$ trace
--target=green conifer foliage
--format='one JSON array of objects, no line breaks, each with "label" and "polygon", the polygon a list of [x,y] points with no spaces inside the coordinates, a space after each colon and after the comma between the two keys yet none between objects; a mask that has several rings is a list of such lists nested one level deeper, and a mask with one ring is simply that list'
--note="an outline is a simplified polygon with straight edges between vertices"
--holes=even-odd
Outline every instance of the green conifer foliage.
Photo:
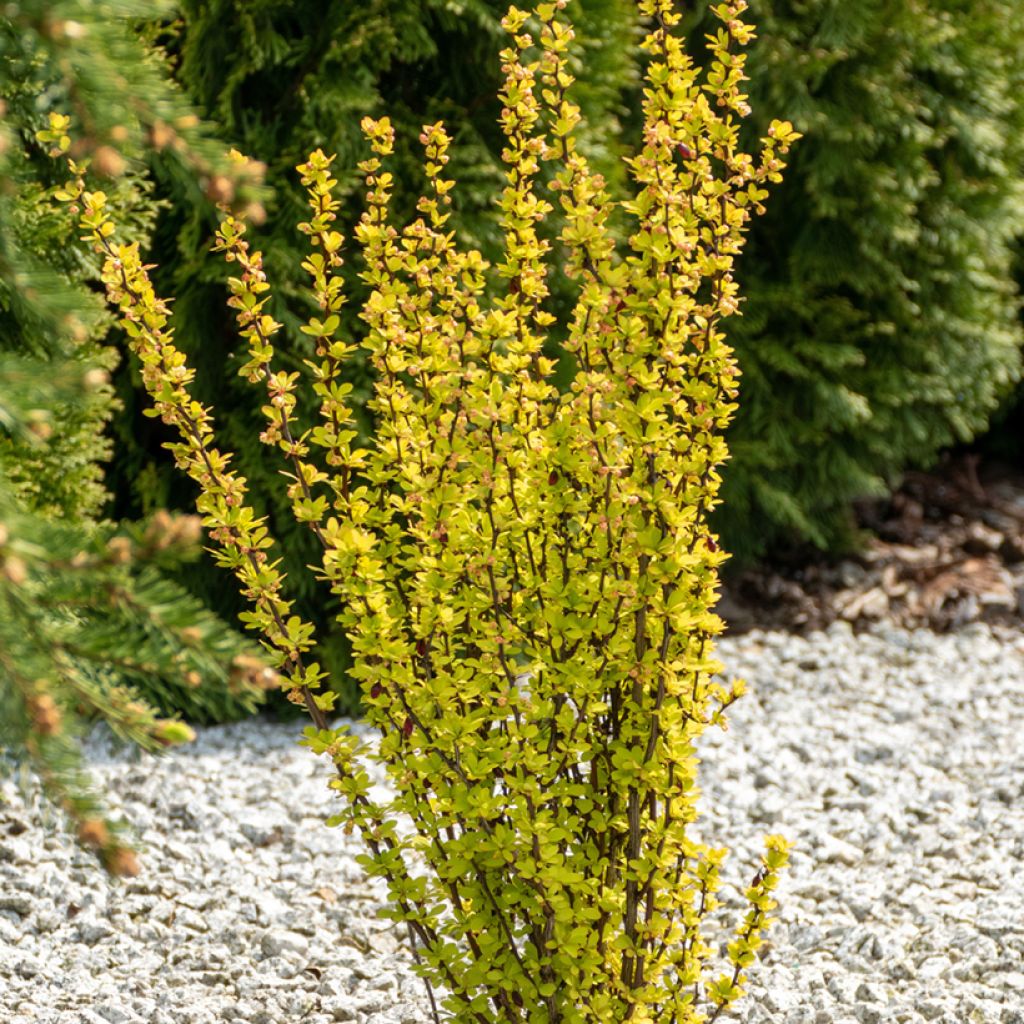
[{"label": "green conifer foliage", "polygon": [[[116,353],[102,344],[113,320],[85,283],[89,273],[73,218],[60,215],[45,194],[53,174],[52,161],[33,135],[46,127],[46,100],[68,103],[67,91],[59,88],[60,74],[48,32],[44,32],[39,10],[31,13],[14,6],[14,16],[0,19],[0,102],[3,108],[0,209],[0,354],[72,362],[83,372],[92,367],[96,386],[73,403],[48,405],[41,394],[38,405],[40,422],[30,440],[8,431],[0,439],[0,455],[10,482],[29,506],[40,512],[71,517],[95,517],[107,495],[102,483],[102,462],[111,451],[103,429],[112,412],[112,394],[104,372],[116,364]],[[137,175],[121,173],[111,184],[112,200],[143,238],[148,236],[155,210],[146,184]],[[39,374],[21,375],[26,363],[8,361],[6,387],[32,387]],[[125,170],[123,159],[109,145],[100,156],[114,167]],[[45,433],[48,444],[35,443]],[[57,400],[64,391],[47,393]]]},{"label": "green conifer foliage", "polygon": [[47,431],[74,417],[66,411],[91,402],[103,373],[95,367],[84,370],[72,360],[56,361],[0,354],[0,613],[0,769],[26,753],[50,798],[70,815],[81,843],[96,850],[109,871],[132,875],[137,867],[123,824],[106,818],[82,765],[77,739],[91,719],[102,718],[123,738],[153,751],[192,738],[191,729],[178,719],[160,717],[162,707],[224,718],[252,709],[277,678],[235,635],[161,572],[195,551],[201,528],[197,517],[174,518],[164,511],[146,525],[117,530],[73,517],[40,515],[6,471],[20,451],[40,448],[39,464],[49,463]]},{"label": "green conifer foliage", "polygon": [[[274,190],[259,239],[267,270],[275,282],[274,313],[285,325],[277,349],[286,366],[299,369],[313,347],[298,327],[309,310],[303,241],[293,228],[305,215],[305,197],[294,170],[314,145],[337,154],[335,173],[341,182],[352,183],[363,149],[359,118],[388,113],[396,126],[395,172],[399,216],[414,212],[405,199],[422,188],[422,169],[416,141],[421,125],[442,119],[458,127],[452,167],[461,184],[452,219],[463,238],[493,258],[501,249],[501,230],[491,201],[503,183],[498,62],[506,0],[469,0],[454,7],[445,0],[389,0],[384,4],[324,3],[319,0],[186,0],[172,19],[151,19],[146,36],[164,49],[179,84],[229,143],[267,166],[266,183]],[[225,268],[208,250],[217,223],[208,208],[185,202],[156,160],[157,195],[167,199],[150,253],[160,291],[176,296],[177,339],[198,372],[198,395],[218,405],[221,433],[283,542],[284,564],[300,610],[324,628],[331,622],[332,599],[304,570],[316,555],[315,538],[295,523],[271,465],[256,440],[262,424],[259,402],[237,373],[242,361],[223,299]],[[624,181],[618,123],[623,91],[638,80],[631,57],[639,30],[630,0],[592,0],[573,6],[582,41],[572,60],[589,126],[581,131],[580,147],[613,184]],[[130,382],[121,376],[118,390],[129,414],[119,420],[114,478],[120,515],[139,515],[161,506],[190,507],[192,496],[161,450],[166,432],[141,414],[145,404],[134,372]],[[346,368],[362,437],[373,429],[365,404],[370,392],[365,359],[357,355]],[[212,568],[199,585],[204,598],[231,617],[242,609]],[[335,668],[347,662],[340,633],[323,631],[327,649],[320,653]],[[356,197],[340,211],[340,229],[351,232],[360,213]],[[356,316],[340,311],[348,329],[361,329]],[[567,306],[569,291],[558,281],[556,300]],[[314,415],[307,399],[299,396],[306,415]]]},{"label": "green conifer foliage", "polygon": [[851,500],[883,491],[909,466],[926,465],[943,447],[974,436],[1019,375],[1022,334],[1012,282],[1012,240],[1022,232],[1024,145],[1024,12],[1018,0],[807,0],[798,4],[766,0],[758,5],[759,38],[751,50],[751,137],[765,129],[764,110],[785,109],[806,137],[767,216],[755,223],[743,261],[746,301],[733,335],[742,372],[744,401],[730,435],[731,457],[718,524],[735,552],[751,557],[801,539],[833,548],[851,543]]},{"label": "green conifer foliage", "polygon": [[[104,430],[117,408],[108,376],[120,357],[108,339],[114,320],[97,290],[96,271],[73,212],[51,202],[57,183],[52,155],[70,145],[59,120],[48,117],[55,105],[75,108],[81,130],[73,154],[102,180],[112,203],[139,238],[149,239],[157,206],[139,158],[160,126],[178,124],[177,174],[201,192],[201,180],[221,175],[244,196],[259,197],[244,168],[236,169],[221,145],[203,134],[198,120],[122,20],[154,9],[150,4],[27,3],[5,4],[0,23],[0,442],[0,692],[3,746],[16,755],[27,748],[51,793],[83,823],[98,809],[79,766],[74,737],[90,716],[104,716],[126,736],[152,746],[177,733],[154,716],[181,713],[196,721],[239,717],[253,711],[269,681],[255,645],[208,612],[172,577],[199,552],[193,524],[190,544],[166,512],[155,514],[148,528],[128,526],[118,531],[104,519],[108,497],[102,475],[111,447]],[[32,709],[40,700],[60,727],[40,734]],[[113,865],[121,848],[107,828],[108,843],[93,843]]]},{"label": "green conifer foliage", "polygon": [[[162,165],[178,184],[183,200],[195,205],[211,187],[222,200],[227,192],[237,192],[240,204],[257,201],[261,194],[248,171],[230,162],[226,148],[207,134],[194,113],[129,28],[129,19],[153,13],[155,4],[122,0],[101,9],[81,0],[19,0],[4,7],[0,23],[0,107],[4,113],[0,147],[0,353],[74,362],[100,371],[114,368],[120,357],[107,338],[113,321],[91,284],[94,275],[72,216],[58,213],[48,199],[56,168],[37,134],[51,131],[47,115],[55,109],[73,109],[82,127],[72,156],[89,162],[103,180],[111,202],[140,239],[149,240],[160,201],[153,194],[141,157],[159,142],[166,153]],[[35,511],[69,517],[95,517],[109,496],[102,484],[102,464],[111,451],[103,430],[115,407],[110,387],[104,380],[71,407],[47,409],[47,446],[26,448],[10,435],[2,440],[8,476]]]}]

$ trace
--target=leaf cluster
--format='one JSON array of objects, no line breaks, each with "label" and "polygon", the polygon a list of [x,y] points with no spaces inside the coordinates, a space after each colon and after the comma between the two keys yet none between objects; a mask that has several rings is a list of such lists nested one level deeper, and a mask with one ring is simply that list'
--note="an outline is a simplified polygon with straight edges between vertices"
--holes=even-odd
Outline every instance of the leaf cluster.
[{"label": "leaf cluster", "polygon": [[[153,15],[141,22],[141,32],[161,54],[187,98],[210,119],[221,139],[266,163],[268,221],[260,228],[260,249],[274,288],[268,310],[283,326],[274,341],[279,365],[299,372],[313,349],[300,328],[314,312],[302,264],[307,243],[293,225],[306,217],[306,197],[294,169],[316,147],[333,154],[341,205],[337,229],[349,235],[358,222],[363,204],[353,189],[364,147],[359,118],[387,114],[396,128],[395,151],[388,166],[395,177],[395,217],[415,215],[415,199],[424,183],[417,137],[422,124],[443,120],[457,129],[450,170],[460,183],[451,211],[461,238],[493,260],[501,253],[502,235],[492,199],[503,183],[498,60],[506,0],[390,0],[385,4],[324,4],[317,0],[232,0],[218,4],[187,0],[170,16]],[[358,689],[348,676],[349,646],[335,620],[336,601],[304,568],[317,557],[315,537],[293,519],[290,504],[256,437],[262,428],[261,398],[238,377],[234,331],[223,303],[224,267],[208,248],[218,220],[207,205],[194,203],[157,153],[150,156],[157,196],[165,202],[149,252],[157,292],[174,295],[178,343],[198,372],[195,397],[218,406],[219,438],[231,449],[280,545],[297,612],[317,626],[316,658],[329,667],[344,709],[358,710]],[[614,185],[624,181],[620,124],[629,116],[622,96],[639,82],[634,53],[639,31],[632,0],[590,0],[570,6],[581,37],[569,59],[578,78],[576,97],[588,119],[579,129],[579,146]],[[190,508],[195,495],[161,450],[168,433],[142,415],[146,397],[136,374],[125,369],[114,377],[127,412],[114,425],[119,439],[109,473],[119,517],[149,514],[156,507]],[[347,357],[343,376],[353,387],[354,427],[364,442],[373,432],[373,413],[367,409],[373,372],[361,347]],[[221,615],[232,619],[244,606],[225,587],[210,559],[191,572],[187,584]],[[364,330],[355,312],[366,296],[365,287],[351,266],[342,271],[352,304],[340,313],[346,335],[357,338]],[[559,278],[552,282],[555,311],[571,310],[572,290]],[[317,416],[315,396],[300,387],[295,396],[304,421]]]}]

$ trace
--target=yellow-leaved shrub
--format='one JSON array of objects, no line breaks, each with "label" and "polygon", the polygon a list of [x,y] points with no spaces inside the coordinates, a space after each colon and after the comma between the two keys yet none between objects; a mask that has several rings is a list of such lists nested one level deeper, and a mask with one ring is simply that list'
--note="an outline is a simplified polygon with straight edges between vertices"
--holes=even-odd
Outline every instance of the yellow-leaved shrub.
[{"label": "yellow-leaved shrub", "polygon": [[[738,149],[739,122],[746,113],[743,46],[752,36],[743,0],[720,2],[704,70],[687,58],[671,0],[638,0],[647,25],[643,137],[630,165],[636,193],[616,204],[573,141],[580,112],[569,97],[571,32],[561,0],[507,13],[501,101],[508,180],[499,200],[506,247],[497,267],[460,246],[448,226],[452,182],[444,177],[449,138],[440,123],[423,128],[427,187],[414,222],[399,228],[390,218],[392,130],[387,119],[363,122],[373,155],[363,163],[367,209],[356,232],[368,288],[361,340],[375,368],[375,444],[359,448],[342,371],[357,342],[341,336],[341,250],[330,158],[318,150],[298,169],[310,196],[308,272],[321,313],[303,328],[313,341],[309,369],[322,414],[315,425],[295,422],[297,373],[274,368],[274,337],[281,326],[265,311],[270,285],[243,223],[225,210],[216,246],[234,266],[230,300],[250,356],[242,372],[266,393],[264,441],[282,456],[295,513],[317,536],[324,556],[318,571],[338,597],[377,743],[366,750],[329,720],[333,697],[310,653],[313,629],[293,614],[265,527],[246,500],[246,483],[214,441],[211,413],[189,395],[192,372],[173,342],[169,306],[155,295],[137,246],[119,241],[100,192],[87,191],[79,166],[60,195],[82,206],[82,224],[104,258],[103,278],[143,368],[155,415],[177,428],[176,461],[201,487],[200,509],[222,563],[236,574],[292,698],[313,716],[305,744],[332,759],[343,808],[334,820],[366,839],[365,869],[388,881],[394,917],[408,925],[431,995],[459,1022],[695,1022],[715,1020],[737,1000],[769,919],[788,844],[770,836],[725,963],[715,970],[701,926],[716,907],[724,852],[696,840],[697,738],[742,692],[716,682],[716,574],[725,557],[708,528],[737,392],[737,369],[721,325],[740,305],[734,267],[750,217],[760,210],[795,133],[778,121],[753,155]],[[577,307],[561,330],[575,372],[565,393],[556,389],[544,341],[557,325],[544,307],[551,261],[579,284]],[[359,759],[364,753],[386,766],[394,797],[381,801]],[[634,224],[622,252],[608,223],[617,205]],[[550,217],[561,225],[555,245],[537,230]],[[542,161],[555,167],[551,190],[537,184]]]}]

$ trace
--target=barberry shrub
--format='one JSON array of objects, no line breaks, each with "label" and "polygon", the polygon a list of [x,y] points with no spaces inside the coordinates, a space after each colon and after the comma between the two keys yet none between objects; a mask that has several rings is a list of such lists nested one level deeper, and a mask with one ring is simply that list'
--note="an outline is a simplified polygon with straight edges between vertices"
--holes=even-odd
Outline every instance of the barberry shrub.
[{"label": "barberry shrub", "polygon": [[[449,228],[491,260],[501,253],[501,232],[492,200],[504,183],[497,91],[502,77],[495,58],[504,37],[501,21],[510,0],[391,0],[386,3],[325,3],[321,0],[174,0],[172,13],[146,0],[149,10],[129,23],[158,46],[166,68],[217,136],[266,162],[267,207],[273,214],[260,231],[259,244],[275,292],[266,310],[286,325],[274,340],[278,362],[300,366],[306,352],[299,325],[316,310],[308,304],[305,237],[295,231],[307,198],[294,170],[316,146],[337,155],[332,171],[346,189],[358,180],[357,162],[365,156],[360,117],[389,115],[395,128],[395,148],[387,164],[395,179],[392,215],[401,222],[413,216],[421,180],[420,125],[440,120],[459,127],[447,174],[460,182]],[[231,318],[223,303],[225,268],[208,249],[217,211],[193,199],[194,183],[168,174],[163,164],[175,155],[172,142],[151,158],[155,198],[163,200],[148,252],[157,291],[175,295],[175,327],[179,344],[197,370],[196,398],[216,403],[218,438],[233,450],[235,468],[244,473],[276,540],[296,612],[316,627],[317,645],[312,652],[341,691],[338,708],[358,711],[359,686],[349,678],[350,646],[335,618],[336,602],[305,568],[317,558],[315,537],[294,519],[275,464],[258,440],[261,396],[233,373],[237,367]],[[637,35],[634,0],[587,0],[572,7],[580,45],[574,54],[574,97],[584,115],[576,143],[615,188],[625,181],[623,97],[638,88],[639,72],[633,53]],[[136,517],[161,506],[189,508],[195,495],[161,447],[167,433],[142,417],[149,400],[128,363],[113,378],[126,407],[114,424],[118,446],[106,474],[120,516]],[[188,587],[219,615],[233,619],[245,605],[210,558],[205,558],[188,573]],[[346,363],[361,442],[370,436],[372,424],[363,404],[371,392],[372,369],[360,349]],[[363,293],[353,260],[345,267],[349,306],[341,314],[341,332],[356,331]],[[572,305],[571,283],[553,274],[548,308],[558,313]],[[334,227],[350,235],[361,211],[359,202],[344,202]],[[316,416],[315,395],[299,388],[297,413],[304,421]]]},{"label": "barberry shrub", "polygon": [[[189,395],[193,374],[173,340],[169,306],[155,294],[137,245],[118,241],[104,198],[75,173],[59,194],[81,208],[83,227],[104,259],[103,279],[140,360],[157,416],[178,429],[174,458],[201,486],[199,506],[222,563],[236,574],[293,700],[310,710],[305,744],[332,759],[343,808],[332,821],[363,834],[368,872],[387,880],[394,918],[408,924],[431,995],[458,1021],[712,1021],[735,1003],[768,923],[788,844],[774,835],[745,894],[749,907],[716,975],[703,925],[717,905],[723,852],[697,838],[697,738],[743,691],[718,682],[713,640],[724,624],[713,612],[722,553],[707,526],[727,451],[721,435],[736,406],[737,370],[721,326],[740,306],[733,262],[795,135],[787,122],[774,122],[753,155],[738,148],[738,123],[746,114],[743,47],[752,36],[743,0],[719,3],[705,71],[687,59],[671,0],[639,0],[649,22],[642,145],[628,163],[636,193],[616,205],[573,141],[580,110],[568,96],[571,31],[559,2],[508,10],[501,99],[507,173],[500,203],[505,255],[494,268],[449,232],[448,136],[440,123],[423,128],[427,187],[414,222],[398,229],[390,217],[392,128],[387,119],[363,121],[373,155],[362,163],[367,206],[356,233],[365,263],[364,347],[375,369],[376,443],[358,446],[342,372],[355,343],[339,336],[341,247],[330,158],[318,150],[299,169],[310,203],[308,273],[321,314],[304,325],[313,347],[308,366],[322,415],[313,426],[296,422],[297,371],[275,369],[274,337],[281,326],[265,311],[271,287],[243,223],[226,210],[215,245],[237,270],[229,298],[250,356],[241,373],[266,391],[264,442],[282,455],[294,512],[323,550],[318,571],[338,596],[377,743],[370,748],[328,722],[334,696],[309,652],[313,629],[292,612],[265,523],[247,502],[246,483],[214,440],[211,412]],[[560,394],[542,345],[555,320],[545,308],[552,255],[579,289],[567,331],[572,387]],[[388,801],[372,789],[362,756],[382,761],[394,788]],[[609,220],[620,212],[634,221],[625,253],[617,253]],[[556,246],[542,240],[537,225],[557,212],[562,225]],[[556,168],[551,202],[536,181],[542,161]]]}]

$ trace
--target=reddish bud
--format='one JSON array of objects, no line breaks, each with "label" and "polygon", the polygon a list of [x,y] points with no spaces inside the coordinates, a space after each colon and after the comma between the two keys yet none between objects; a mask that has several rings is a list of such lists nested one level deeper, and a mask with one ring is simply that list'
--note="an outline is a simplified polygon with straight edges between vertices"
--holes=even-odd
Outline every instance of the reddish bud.
[{"label": "reddish bud", "polygon": [[691,147],[683,143],[679,143],[676,148],[684,160],[691,160],[695,158],[697,154]]},{"label": "reddish bud", "polygon": [[119,177],[126,171],[127,164],[123,156],[112,147],[104,145],[96,149],[93,155],[93,167],[101,175],[107,177]]},{"label": "reddish bud", "polygon": [[32,720],[33,726],[38,733],[45,736],[52,736],[60,732],[61,726],[61,713],[52,697],[48,694],[42,693],[27,699],[26,707]]},{"label": "reddish bud", "polygon": [[713,553],[718,551],[718,545],[715,538],[709,536],[706,541],[706,545],[709,551]]},{"label": "reddish bud", "polygon": [[376,699],[380,697],[383,691],[381,684],[375,683],[372,687],[370,693],[371,699]]},{"label": "reddish bud", "polygon": [[235,192],[234,185],[230,179],[223,175],[213,175],[206,184],[205,191],[206,197],[218,204],[225,204],[230,202],[234,197]]},{"label": "reddish bud", "polygon": [[548,478],[548,484],[553,486],[557,483],[559,479],[559,475],[557,471],[553,470],[550,474]]},{"label": "reddish bud", "polygon": [[407,738],[411,736],[414,726],[411,718],[406,718],[406,719],[402,728],[403,735]]},{"label": "reddish bud", "polygon": [[129,849],[122,846],[106,853],[103,858],[107,870],[116,877],[136,877],[140,871],[140,866],[135,853]]},{"label": "reddish bud", "polygon": [[110,837],[104,822],[99,819],[86,819],[78,827],[78,839],[84,845],[95,848],[99,848],[108,845]]}]

